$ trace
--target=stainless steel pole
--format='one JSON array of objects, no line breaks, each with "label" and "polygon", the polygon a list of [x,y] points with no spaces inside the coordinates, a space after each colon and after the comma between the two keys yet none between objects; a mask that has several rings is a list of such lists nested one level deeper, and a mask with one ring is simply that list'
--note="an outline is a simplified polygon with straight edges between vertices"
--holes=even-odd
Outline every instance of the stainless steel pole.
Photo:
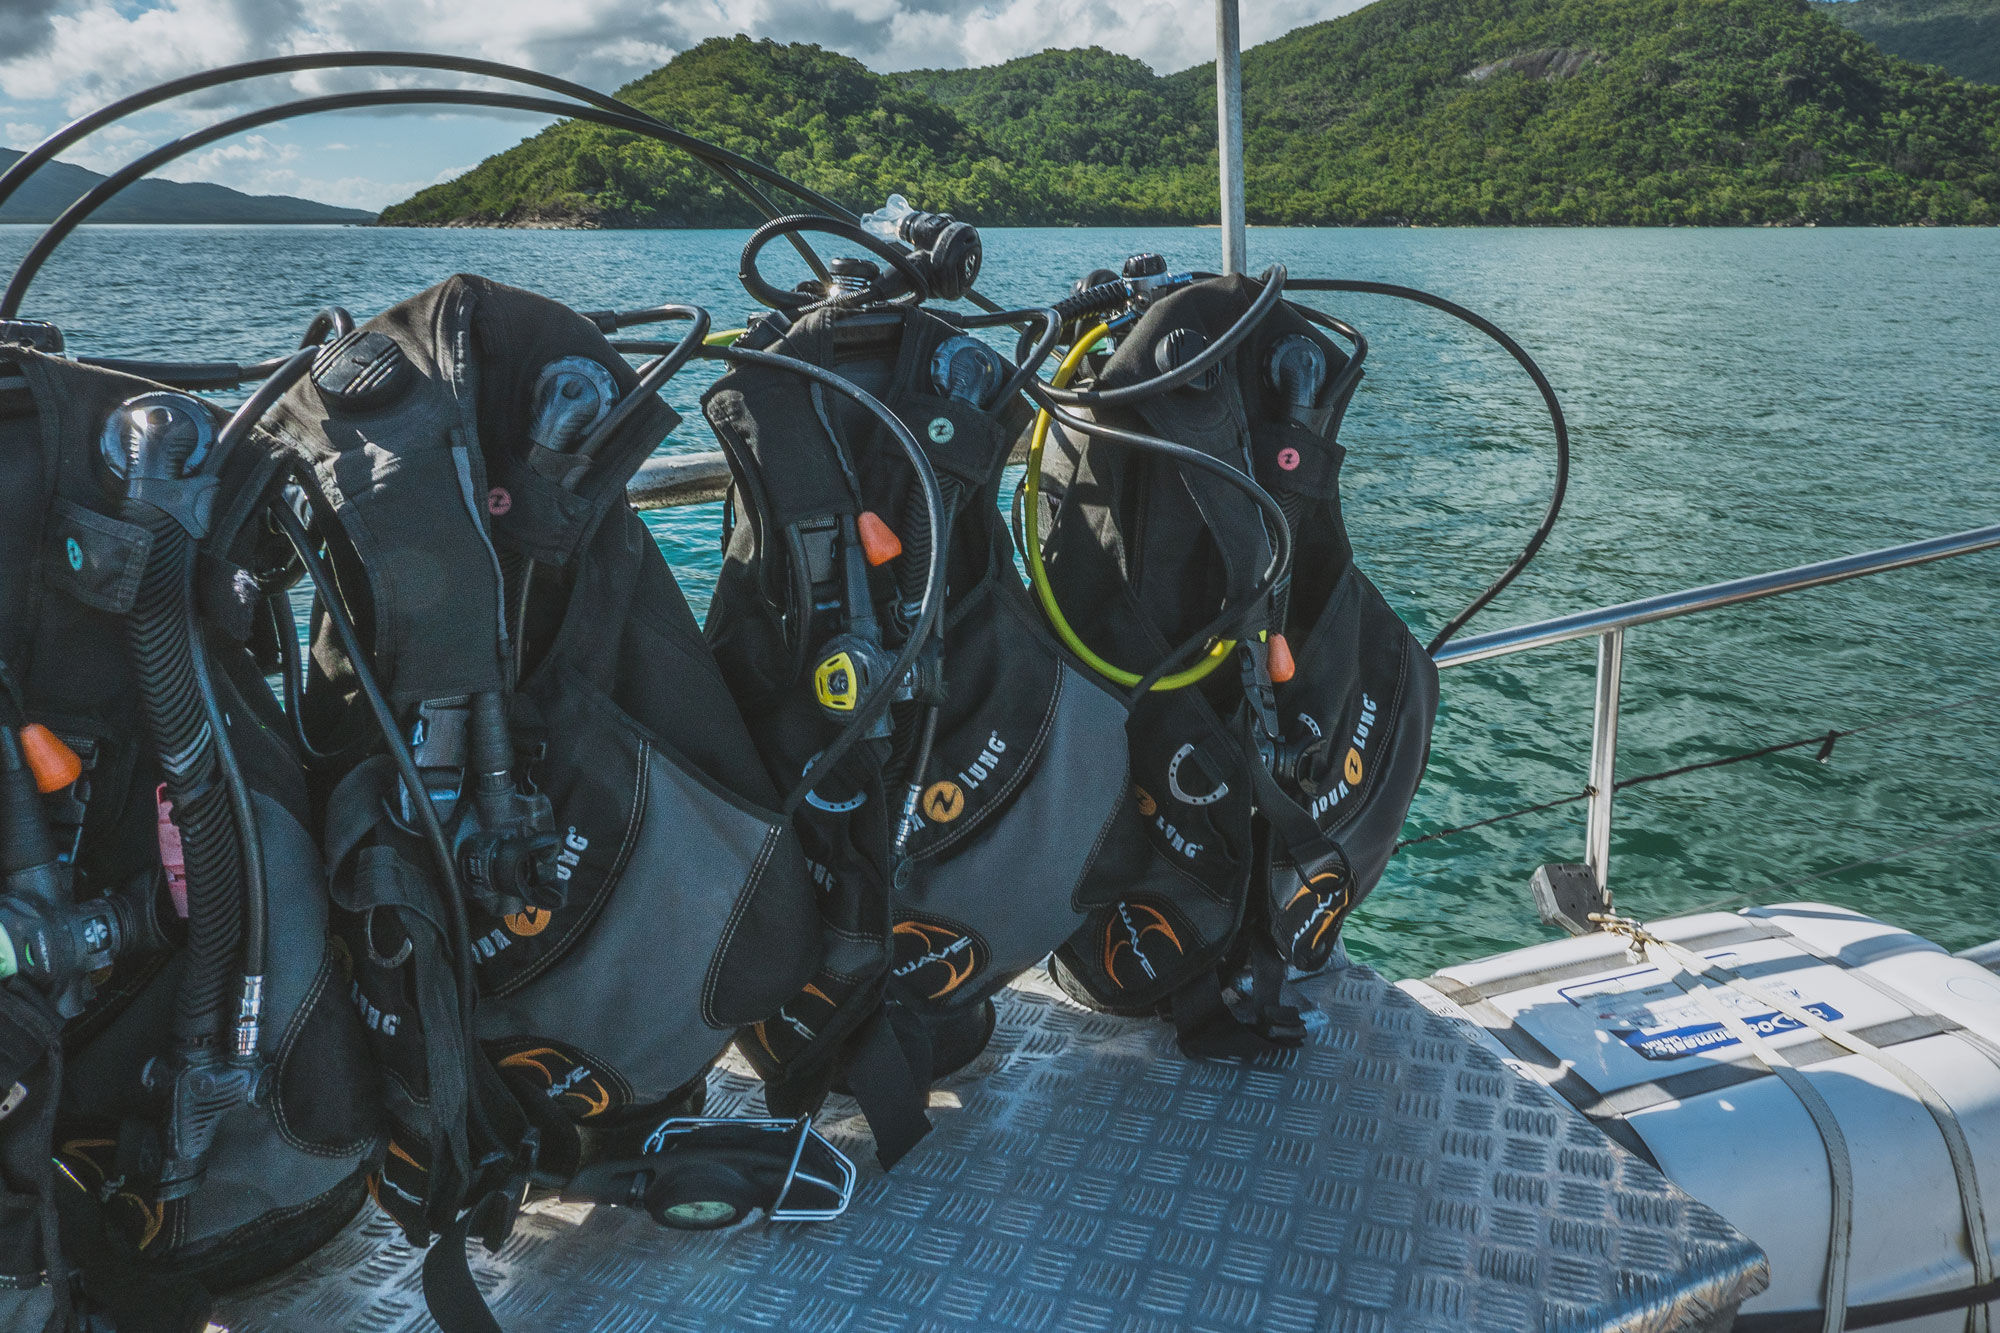
[{"label": "stainless steel pole", "polygon": [[1243,121],[1240,24],[1238,0],[1217,0],[1217,55],[1216,66],[1220,189],[1220,219],[1222,234],[1222,271],[1230,275],[1247,271],[1243,149]]},{"label": "stainless steel pole", "polygon": [[1609,904],[1608,872],[1622,674],[1624,629],[1613,629],[1600,635],[1589,778],[1585,863],[1594,872]]}]

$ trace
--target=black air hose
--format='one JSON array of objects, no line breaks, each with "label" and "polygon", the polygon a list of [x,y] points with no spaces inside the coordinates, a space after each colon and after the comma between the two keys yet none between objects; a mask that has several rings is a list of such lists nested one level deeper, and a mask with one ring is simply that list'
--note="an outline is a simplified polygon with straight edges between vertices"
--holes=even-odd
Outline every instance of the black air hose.
[{"label": "black air hose", "polygon": [[[243,869],[215,735],[209,725],[199,685],[191,633],[197,544],[179,520],[140,494],[146,482],[179,480],[199,439],[193,429],[128,429],[128,493],[120,508],[120,518],[149,532],[153,544],[127,624],[127,638],[147,723],[182,839],[188,890],[187,964],[178,993],[174,1023],[176,1040],[185,1047],[211,1047],[222,1028],[225,998],[238,974],[242,927]],[[173,409],[139,409],[159,414]]]},{"label": "black air hose", "polygon": [[1086,288],[1054,303],[1053,307],[1064,324],[1088,314],[1102,313],[1117,309],[1132,300],[1132,288],[1123,278]]}]

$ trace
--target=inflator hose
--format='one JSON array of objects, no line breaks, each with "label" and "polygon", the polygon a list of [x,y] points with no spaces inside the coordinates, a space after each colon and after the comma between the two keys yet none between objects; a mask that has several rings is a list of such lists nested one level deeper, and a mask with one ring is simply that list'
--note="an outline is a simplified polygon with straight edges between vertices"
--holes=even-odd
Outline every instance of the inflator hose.
[{"label": "inflator hose", "polygon": [[1558,396],[1542,369],[1520,344],[1493,322],[1468,309],[1435,294],[1400,285],[1358,280],[1309,279],[1292,282],[1294,291],[1382,295],[1424,305],[1462,321],[1494,341],[1523,368],[1541,396],[1551,424],[1555,449],[1555,473],[1549,502],[1544,515],[1518,555],[1479,595],[1448,621],[1425,648],[1433,658],[1466,623],[1511,584],[1536,557],[1559,519],[1566,494],[1570,467],[1570,449],[1567,423]]},{"label": "inflator hose", "polygon": [[[177,996],[174,1018],[175,1039],[184,1047],[210,1047],[220,1032],[224,1000],[237,973],[241,947],[244,883],[239,844],[218,751],[219,739],[209,725],[197,674],[192,632],[196,543],[176,519],[148,502],[129,497],[120,504],[120,518],[149,532],[152,546],[127,623],[127,639],[149,734],[161,764],[183,846],[188,892],[187,960]],[[139,435],[130,463],[131,476],[179,476],[188,455],[179,433],[171,433],[156,445],[167,457],[154,459],[145,456],[155,437]]]}]

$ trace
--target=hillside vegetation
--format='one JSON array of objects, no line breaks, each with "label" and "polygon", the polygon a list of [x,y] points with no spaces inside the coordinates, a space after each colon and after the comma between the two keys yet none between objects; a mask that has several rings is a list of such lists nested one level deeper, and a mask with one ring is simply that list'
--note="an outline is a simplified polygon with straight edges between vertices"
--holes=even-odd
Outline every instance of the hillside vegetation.
[{"label": "hillside vegetation", "polygon": [[[249,195],[215,184],[142,179],[116,195],[91,216],[93,221],[104,223],[240,223],[244,224],[365,223],[374,220],[374,213],[287,196]],[[0,208],[0,223],[45,223],[51,221],[79,197],[103,181],[104,176],[72,164],[54,160],[35,174]],[[0,171],[13,164],[23,154],[0,147]]]},{"label": "hillside vegetation", "polygon": [[[1285,224],[1667,224],[2000,222],[2000,92],[1892,56],[1797,0],[1379,0],[1354,14],[1297,30],[1244,54],[1249,211],[1252,221]],[[823,49],[738,38],[705,41],[619,94],[688,131],[763,161],[863,210],[894,191],[983,223],[1196,223],[1214,219],[1213,67],[1158,77],[1141,63],[1100,50],[1049,51],[989,68],[881,75]],[[566,122],[384,213],[384,222],[421,224],[649,226],[742,225],[754,219],[704,170],[671,149],[588,125]]]},{"label": "hillside vegetation", "polygon": [[2000,0],[1815,0],[1814,9],[1873,42],[1885,51],[1915,62],[1938,65],[1960,78],[1988,84],[2000,84]]}]

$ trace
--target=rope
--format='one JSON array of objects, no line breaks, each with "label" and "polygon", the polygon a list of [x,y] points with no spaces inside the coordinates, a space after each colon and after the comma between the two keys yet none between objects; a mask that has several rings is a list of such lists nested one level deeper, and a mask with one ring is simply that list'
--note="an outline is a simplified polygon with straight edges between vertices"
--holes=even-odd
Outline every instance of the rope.
[{"label": "rope", "polygon": [[[1815,758],[1820,762],[1828,761],[1838,740],[2000,697],[2000,691],[1985,691],[1944,704],[1884,718],[1845,729],[1833,729],[1792,740],[1618,780],[1612,786],[1613,792],[1708,770],[1717,769],[1811,745],[1820,746]],[[1399,841],[1394,851],[1585,801],[1596,793],[1592,787],[1578,793]],[[1840,869],[1845,870],[1939,844],[1925,844],[1883,857],[1870,858]],[[1790,883],[1801,883],[1841,872],[1829,871]],[[1989,824],[1962,837],[1996,826]]]}]

